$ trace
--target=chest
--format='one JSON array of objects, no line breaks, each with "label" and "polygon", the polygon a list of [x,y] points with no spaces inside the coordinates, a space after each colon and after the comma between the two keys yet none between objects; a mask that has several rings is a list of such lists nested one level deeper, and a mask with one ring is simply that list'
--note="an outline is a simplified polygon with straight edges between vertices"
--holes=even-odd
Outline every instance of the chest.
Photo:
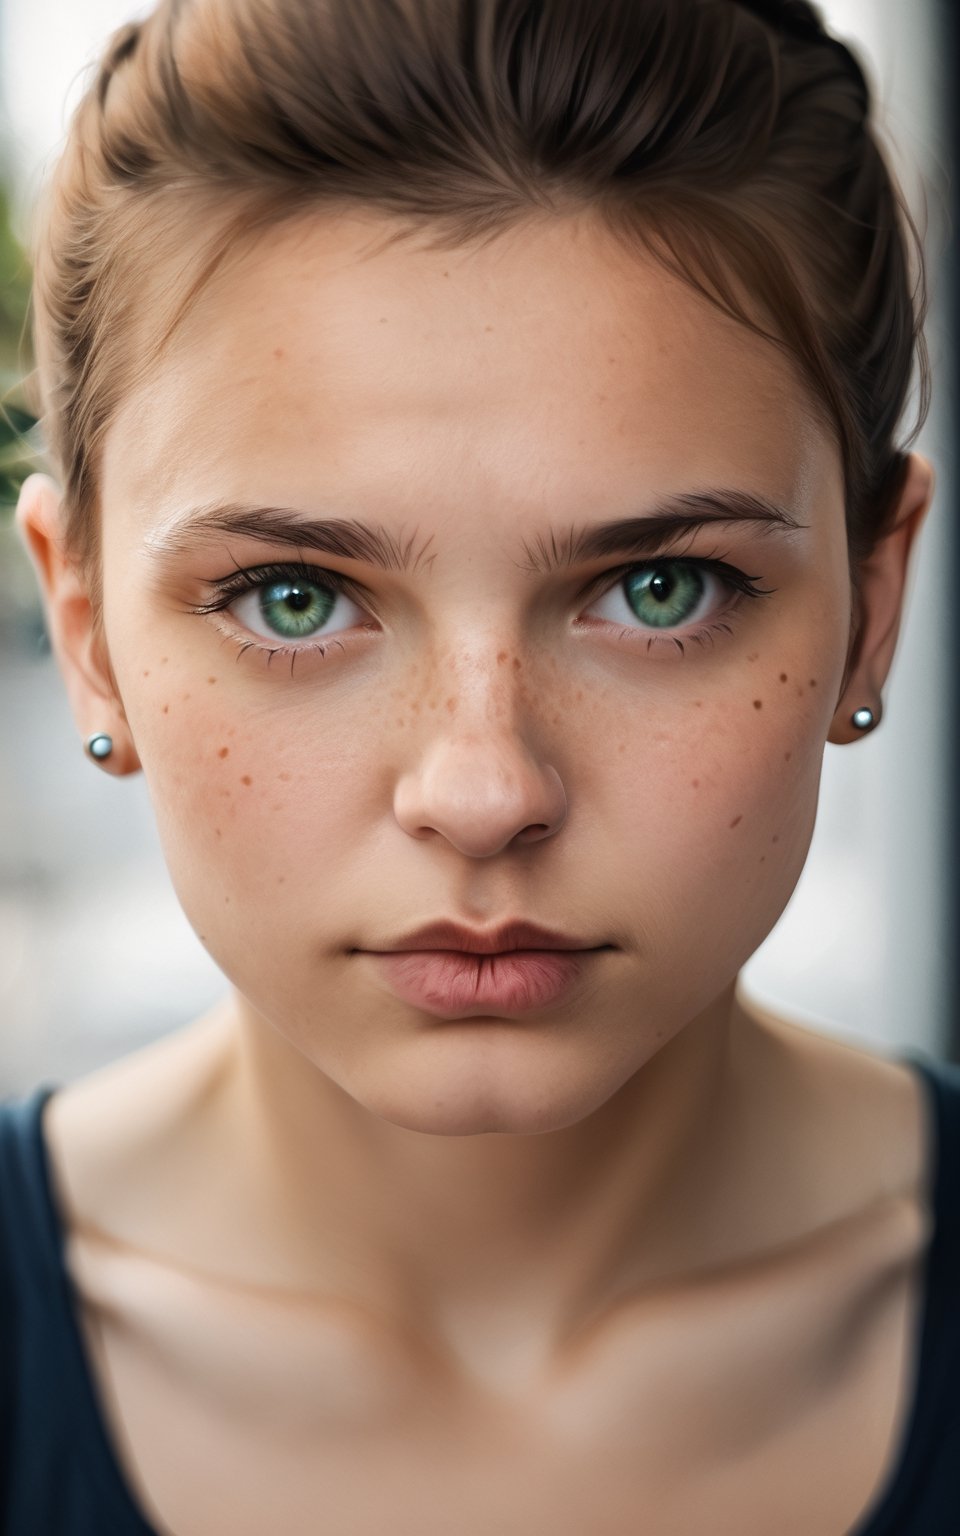
[{"label": "chest", "polygon": [[466,1389],[410,1341],[344,1311],[315,1312],[218,1291],[139,1259],[73,1239],[67,1254],[89,1366],[118,1465],[143,1513],[166,1536],[261,1536],[268,1529],[294,1536],[467,1536],[583,1536],[686,1535],[707,1530],[714,1536],[834,1536],[849,1529],[873,1501],[896,1459],[910,1401],[921,1286],[920,1262],[902,1264],[851,1309],[849,1296],[815,1296],[801,1309],[769,1285],[761,1310],[746,1292],[663,1307],[626,1319],[583,1361],[535,1391],[504,1394]]}]

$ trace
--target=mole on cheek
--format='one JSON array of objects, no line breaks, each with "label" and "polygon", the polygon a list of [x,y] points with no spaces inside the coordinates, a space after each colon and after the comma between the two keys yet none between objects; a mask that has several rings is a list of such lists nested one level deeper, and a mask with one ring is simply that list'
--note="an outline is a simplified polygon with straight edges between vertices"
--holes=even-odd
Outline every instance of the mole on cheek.
[{"label": "mole on cheek", "polygon": [[162,708],[162,713],[167,714],[169,713],[169,704],[164,704]]},{"label": "mole on cheek", "polygon": [[788,681],[788,677],[786,673],[780,673],[780,681],[783,683]]},{"label": "mole on cheek", "polygon": [[252,778],[248,775],[244,775],[241,779],[241,783],[249,787],[252,783]]},{"label": "mole on cheek", "polygon": [[808,685],[812,688],[817,686],[817,679],[811,679]]},{"label": "mole on cheek", "polygon": [[229,748],[226,746],[224,746],[219,749],[218,754],[219,758],[224,759],[228,756],[229,752]]},{"label": "mole on cheek", "polygon": [[216,677],[210,676],[207,680],[208,684],[215,684],[217,681]]},{"label": "mole on cheek", "polygon": [[762,708],[762,700],[757,699],[753,701],[754,709],[758,709]]}]

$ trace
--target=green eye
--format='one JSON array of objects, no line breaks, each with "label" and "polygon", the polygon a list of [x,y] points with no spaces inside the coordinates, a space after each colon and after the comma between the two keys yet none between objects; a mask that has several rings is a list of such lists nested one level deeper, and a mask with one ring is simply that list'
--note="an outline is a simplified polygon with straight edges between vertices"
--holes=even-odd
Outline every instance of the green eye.
[{"label": "green eye", "polygon": [[275,582],[260,588],[258,605],[261,617],[281,639],[298,639],[314,633],[327,622],[337,601],[337,593],[304,581],[290,579]]},{"label": "green eye", "polygon": [[705,589],[704,575],[697,566],[676,561],[661,561],[655,565],[642,568],[624,577],[623,586],[628,604],[638,619],[654,627],[667,628],[688,622],[699,606]]}]

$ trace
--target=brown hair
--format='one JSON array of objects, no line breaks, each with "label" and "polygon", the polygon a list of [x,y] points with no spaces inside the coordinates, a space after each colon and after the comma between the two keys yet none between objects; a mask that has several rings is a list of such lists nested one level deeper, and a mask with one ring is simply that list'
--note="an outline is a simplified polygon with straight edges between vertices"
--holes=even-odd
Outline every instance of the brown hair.
[{"label": "brown hair", "polygon": [[100,613],[98,458],[103,436],[120,402],[213,272],[261,230],[313,209],[367,206],[454,243],[486,238],[532,214],[588,206],[733,316],[783,348],[798,366],[820,413],[835,432],[843,463],[851,575],[888,526],[906,464],[895,437],[917,360],[920,386],[915,436],[929,408],[929,369],[922,328],[927,306],[922,243],[870,122],[870,90],[854,54],[828,34],[808,0],[353,0],[161,0],[149,18],[114,34],[75,116],[46,200],[36,251],[35,337],[46,437],[64,490],[65,540]]}]

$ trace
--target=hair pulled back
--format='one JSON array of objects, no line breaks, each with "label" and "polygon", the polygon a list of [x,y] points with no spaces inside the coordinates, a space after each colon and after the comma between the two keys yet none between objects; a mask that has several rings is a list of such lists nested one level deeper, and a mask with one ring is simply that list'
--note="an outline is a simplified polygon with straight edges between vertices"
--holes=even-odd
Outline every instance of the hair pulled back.
[{"label": "hair pulled back", "polygon": [[929,406],[929,371],[922,329],[927,305],[921,240],[874,132],[869,86],[853,53],[831,36],[808,0],[403,0],[162,0],[147,19],[115,33],[74,116],[45,201],[36,247],[35,339],[46,440],[64,492],[64,541],[100,611],[98,467],[102,439],[120,403],[211,274],[254,233],[311,210],[369,207],[456,244],[491,237],[532,214],[589,207],[723,309],[784,348],[798,366],[816,406],[835,431],[843,465],[851,576],[889,524],[906,461],[895,437],[917,361],[920,379],[917,433]]}]

